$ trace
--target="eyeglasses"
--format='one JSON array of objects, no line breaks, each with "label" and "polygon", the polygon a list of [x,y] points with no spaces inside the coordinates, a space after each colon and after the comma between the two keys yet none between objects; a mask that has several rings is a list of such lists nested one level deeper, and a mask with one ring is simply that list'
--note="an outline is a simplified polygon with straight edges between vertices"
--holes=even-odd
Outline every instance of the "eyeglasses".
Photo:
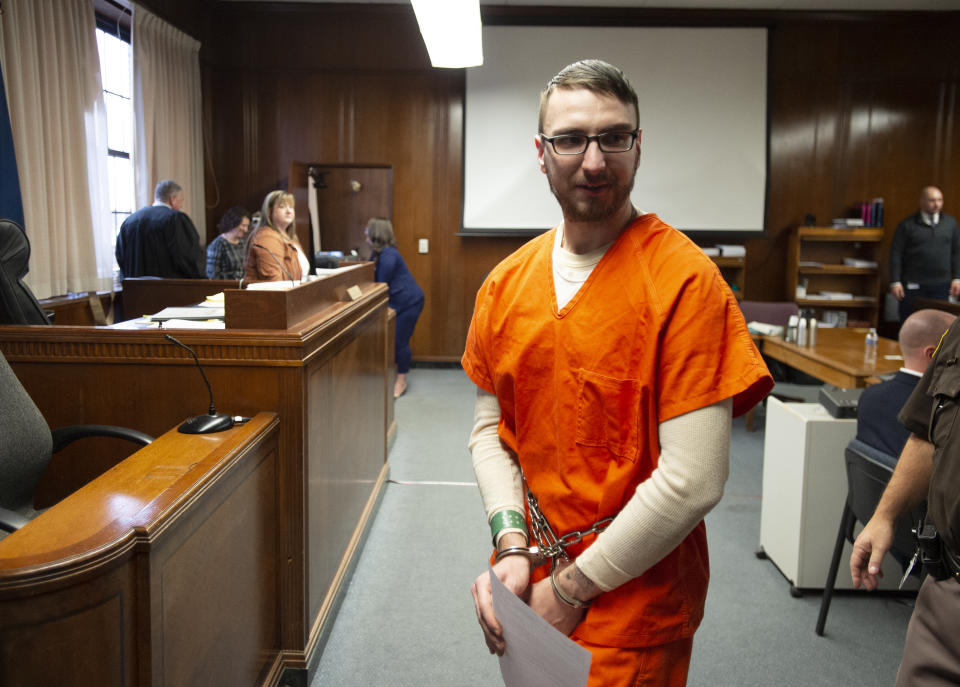
[{"label": "eyeglasses", "polygon": [[609,153],[627,152],[632,149],[639,135],[639,130],[624,132],[606,132],[598,135],[590,136],[579,134],[565,134],[550,137],[540,134],[541,140],[548,142],[553,148],[554,152],[558,155],[577,155],[585,153],[591,141],[597,141],[600,152]]}]

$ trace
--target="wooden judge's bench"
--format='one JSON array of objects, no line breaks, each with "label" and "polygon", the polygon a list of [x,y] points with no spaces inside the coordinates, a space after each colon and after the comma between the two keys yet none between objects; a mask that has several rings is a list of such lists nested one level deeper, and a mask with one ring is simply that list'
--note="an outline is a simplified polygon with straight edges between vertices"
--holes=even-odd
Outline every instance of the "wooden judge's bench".
[{"label": "wooden judge's bench", "polygon": [[[225,290],[226,330],[172,330],[53,326],[0,326],[0,349],[52,427],[73,424],[115,424],[137,429],[162,438],[124,461],[129,448],[112,439],[89,440],[55,455],[41,485],[37,506],[57,505],[0,543],[0,684],[50,684],[43,666],[59,665],[70,679],[59,684],[136,685],[267,684],[304,685],[314,668],[388,475],[387,446],[394,429],[392,408],[393,322],[385,285],[375,283],[371,262],[286,291]],[[193,359],[163,336],[166,331],[194,349],[209,378],[218,411],[255,419],[224,434],[185,437],[174,430],[185,418],[208,411],[208,395]],[[89,653],[98,642],[108,642],[108,650]],[[226,450],[231,437],[247,442]]]}]

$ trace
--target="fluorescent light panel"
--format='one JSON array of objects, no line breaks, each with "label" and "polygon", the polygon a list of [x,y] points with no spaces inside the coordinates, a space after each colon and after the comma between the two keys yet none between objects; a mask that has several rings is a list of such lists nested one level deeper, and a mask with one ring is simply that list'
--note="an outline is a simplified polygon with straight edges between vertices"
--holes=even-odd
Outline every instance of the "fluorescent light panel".
[{"label": "fluorescent light panel", "polygon": [[462,68],[482,65],[483,61],[479,0],[411,0],[423,38],[433,66],[441,68]]}]

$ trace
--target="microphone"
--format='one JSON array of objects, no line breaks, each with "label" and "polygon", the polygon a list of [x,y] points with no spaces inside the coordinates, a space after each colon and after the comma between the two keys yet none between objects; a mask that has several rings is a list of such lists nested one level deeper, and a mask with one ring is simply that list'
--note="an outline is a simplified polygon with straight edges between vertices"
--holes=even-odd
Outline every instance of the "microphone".
[{"label": "microphone", "polygon": [[214,404],[212,389],[195,353],[190,347],[168,334],[164,334],[165,338],[188,351],[193,358],[208,390],[210,401],[208,414],[195,416],[182,423],[178,428],[179,433],[192,434],[203,434],[224,431],[233,427],[234,421],[231,416],[216,412]]},{"label": "microphone", "polygon": [[274,260],[280,268],[286,275],[291,282],[291,286],[296,286],[295,281],[290,272],[286,269],[282,263],[273,252],[269,250],[266,246],[258,243],[254,243],[253,245],[266,251]]}]

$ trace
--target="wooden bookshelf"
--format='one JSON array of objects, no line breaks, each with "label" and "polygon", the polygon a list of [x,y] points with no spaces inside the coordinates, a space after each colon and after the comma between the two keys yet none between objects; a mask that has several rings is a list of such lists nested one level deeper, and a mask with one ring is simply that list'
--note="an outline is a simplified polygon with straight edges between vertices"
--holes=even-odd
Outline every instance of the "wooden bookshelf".
[{"label": "wooden bookshelf", "polygon": [[744,291],[745,273],[745,259],[741,257],[710,256],[712,261],[718,266],[725,280],[731,288],[737,300],[742,299]]},{"label": "wooden bookshelf", "polygon": [[[848,324],[863,323],[877,327],[880,303],[880,275],[878,267],[859,267],[844,264],[844,258],[850,258],[877,263],[883,230],[878,228],[835,229],[830,227],[798,227],[791,233],[786,274],[788,297],[793,296],[799,308],[814,309],[818,319],[823,320],[824,310],[840,310],[846,312]],[[828,291],[853,295],[853,299],[818,298],[817,294]],[[796,298],[797,286],[806,283],[806,297]]]}]

